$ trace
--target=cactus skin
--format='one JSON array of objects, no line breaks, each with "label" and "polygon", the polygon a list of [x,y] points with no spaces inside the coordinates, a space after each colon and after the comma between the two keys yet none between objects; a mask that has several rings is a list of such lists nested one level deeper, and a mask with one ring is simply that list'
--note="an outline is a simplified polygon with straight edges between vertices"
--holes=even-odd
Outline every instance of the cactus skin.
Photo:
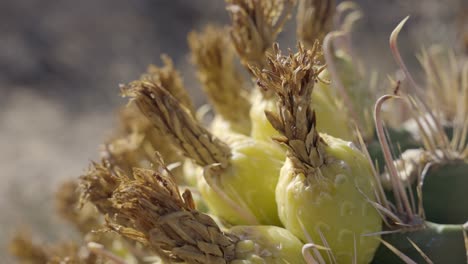
[{"label": "cactus skin", "polygon": [[[464,245],[463,230],[462,225],[443,225],[430,222],[426,222],[426,227],[416,231],[383,235],[382,239],[388,242],[413,260],[417,263],[426,263],[420,254],[411,244],[407,238],[409,238],[430,258],[433,263],[467,263],[466,250]],[[404,263],[401,259],[382,244],[379,248],[372,263],[375,264],[393,264]]]},{"label": "cactus skin", "polygon": [[276,191],[279,215],[284,226],[303,241],[308,241],[301,227],[300,221],[311,237],[314,243],[323,245],[317,227],[323,233],[338,263],[351,263],[354,253],[354,233],[356,238],[357,258],[357,263],[369,263],[372,259],[374,253],[378,246],[379,242],[375,237],[364,237],[360,235],[381,231],[381,220],[376,210],[364,198],[363,194],[357,190],[357,186],[367,197],[373,197],[370,182],[371,173],[369,164],[363,155],[348,142],[321,134],[327,144],[325,148],[328,157],[333,157],[330,162],[319,168],[323,176],[313,175],[306,178],[303,173],[295,173],[291,160],[287,159],[282,169]]},{"label": "cactus skin", "polygon": [[456,162],[442,165],[434,165],[429,171],[425,177],[423,187],[423,204],[427,219],[432,222],[448,224],[462,224],[468,220],[468,206],[465,201],[468,201],[468,193],[467,189],[468,183],[468,164],[463,162]]},{"label": "cactus skin", "polygon": [[[232,150],[231,166],[226,169],[222,174],[218,176],[222,190],[241,207],[245,207],[252,212],[260,224],[269,225],[280,225],[274,196],[280,169],[285,158],[285,154],[283,150],[276,145],[270,144],[240,135],[234,136],[232,135],[228,138],[222,138],[228,143]],[[239,212],[227,203],[212,189],[201,174],[198,179],[197,187],[209,208],[211,212],[222,218],[231,224],[240,225],[244,224],[249,224],[241,217]]]},{"label": "cactus skin", "polygon": [[303,243],[286,229],[274,226],[235,226],[229,230],[230,233],[242,239],[236,244],[236,258],[229,264],[261,264],[265,263],[274,264],[305,264],[302,252]]},{"label": "cactus skin", "polygon": [[[418,263],[426,263],[419,253],[406,238],[410,238],[434,263],[467,263],[466,252],[463,239],[463,228],[462,224],[468,219],[468,207],[463,201],[467,200],[466,186],[468,186],[468,164],[459,161],[443,164],[434,164],[429,170],[424,178],[423,189],[423,205],[426,217],[425,227],[417,230],[387,235],[383,235],[382,239],[388,242],[410,258]],[[388,263],[404,263],[396,255],[383,245],[381,245],[378,250],[374,259],[373,263],[385,264]],[[416,194],[416,190],[413,185],[413,193]]]}]

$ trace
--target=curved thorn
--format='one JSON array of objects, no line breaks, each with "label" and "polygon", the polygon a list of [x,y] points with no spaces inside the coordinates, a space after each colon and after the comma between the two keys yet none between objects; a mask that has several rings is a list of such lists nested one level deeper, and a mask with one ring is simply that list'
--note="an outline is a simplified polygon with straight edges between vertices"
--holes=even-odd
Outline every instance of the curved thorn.
[{"label": "curved thorn", "polygon": [[384,95],[378,99],[375,105],[374,110],[374,119],[378,137],[382,150],[384,156],[385,162],[389,171],[389,175],[393,186],[393,191],[396,191],[395,195],[397,202],[397,206],[398,210],[402,213],[406,213],[410,220],[413,218],[412,210],[404,187],[403,186],[394,163],[393,160],[388,142],[385,138],[385,134],[383,126],[383,121],[381,115],[381,109],[384,102],[390,99],[401,99],[401,97],[396,95]]},{"label": "curved thorn", "polygon": [[389,42],[392,54],[394,58],[399,66],[403,71],[406,77],[414,88],[417,95],[421,96],[423,95],[423,91],[422,90],[417,84],[410,73],[403,60],[399,51],[397,43],[399,33],[409,18],[409,15],[402,20],[392,32],[389,39]]}]

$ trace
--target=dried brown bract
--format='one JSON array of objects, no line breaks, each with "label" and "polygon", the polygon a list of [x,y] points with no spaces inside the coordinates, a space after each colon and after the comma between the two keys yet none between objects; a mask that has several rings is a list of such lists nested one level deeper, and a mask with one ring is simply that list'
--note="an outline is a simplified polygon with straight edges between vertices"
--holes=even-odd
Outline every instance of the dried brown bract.
[{"label": "dried brown bract", "polygon": [[203,89],[207,95],[216,112],[232,125],[235,130],[243,134],[248,134],[250,131],[250,122],[248,118],[250,107],[249,94],[245,87],[244,81],[234,62],[235,53],[227,31],[223,28],[208,26],[201,32],[191,32],[188,37],[188,40],[191,51],[192,60],[197,68],[198,74],[198,78],[202,84]]},{"label": "dried brown bract", "polygon": [[[318,50],[319,46],[316,42],[312,50],[306,50],[302,44],[298,44],[298,52],[287,56],[282,55],[277,44],[273,47],[273,53],[268,56],[268,68],[262,71],[259,69],[252,70],[259,79],[258,83],[261,88],[274,90],[279,100],[277,114],[270,112],[266,112],[266,116],[274,128],[281,133],[284,137],[277,137],[276,140],[287,145],[290,151],[289,155],[292,160],[299,160],[298,165],[303,164],[305,166],[316,167],[320,165],[315,162],[320,155],[319,142],[322,142],[316,128],[316,119],[310,105],[311,94],[315,84],[318,80],[318,75],[324,68],[316,58],[321,54]],[[306,172],[306,168],[302,168]]]}]

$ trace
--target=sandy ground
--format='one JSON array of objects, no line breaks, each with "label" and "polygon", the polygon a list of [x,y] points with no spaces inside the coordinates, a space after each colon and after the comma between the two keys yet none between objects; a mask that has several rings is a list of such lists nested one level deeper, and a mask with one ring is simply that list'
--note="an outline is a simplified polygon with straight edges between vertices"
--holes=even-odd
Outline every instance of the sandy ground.
[{"label": "sandy ground", "polygon": [[[79,176],[86,168],[89,161],[97,157],[98,146],[111,132],[114,125],[114,110],[125,103],[118,95],[118,84],[132,80],[145,69],[148,63],[159,63],[159,54],[164,52],[172,56],[177,66],[184,74],[184,80],[197,105],[204,102],[194,78],[193,69],[187,63],[186,34],[193,28],[199,28],[210,21],[225,23],[227,19],[222,0],[141,0],[137,1],[115,0],[86,1],[56,0],[6,0],[0,2],[0,251],[0,263],[10,263],[10,259],[6,257],[5,246],[12,233],[20,227],[28,227],[37,236],[47,240],[66,238],[70,233],[66,225],[54,216],[53,193],[58,183],[66,179]],[[403,53],[414,66],[414,54],[423,44],[438,41],[449,43],[456,39],[456,29],[467,20],[460,20],[459,15],[467,11],[461,0],[450,0],[441,5],[436,0],[416,1],[368,1],[359,1],[367,13],[357,30],[358,51],[370,63],[390,74],[394,66],[387,48],[388,35],[399,20],[408,14],[412,14],[408,29],[402,33]],[[294,46],[294,33],[282,34],[282,46]]]}]

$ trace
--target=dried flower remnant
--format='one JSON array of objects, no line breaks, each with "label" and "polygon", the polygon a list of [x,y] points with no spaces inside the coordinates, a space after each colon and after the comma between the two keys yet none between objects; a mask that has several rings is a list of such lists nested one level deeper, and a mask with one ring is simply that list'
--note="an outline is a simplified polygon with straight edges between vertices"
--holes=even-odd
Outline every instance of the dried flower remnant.
[{"label": "dried flower remnant", "polygon": [[[208,26],[201,32],[191,32],[188,37],[188,40],[191,51],[192,60],[197,68],[199,81],[202,83],[202,87],[210,102],[213,106],[217,115],[213,121],[212,130],[215,134],[220,133],[225,133],[226,129],[222,126],[224,122],[227,127],[235,132],[247,135],[250,133],[250,122],[248,115],[250,108],[249,95],[243,79],[234,62],[234,50],[230,41],[227,31],[223,28]],[[219,127],[216,123],[220,123]]]},{"label": "dried flower remnant", "polygon": [[73,180],[69,180],[61,184],[56,194],[56,204],[57,210],[60,216],[68,221],[83,234],[87,234],[96,229],[100,226],[102,220],[96,210],[91,204],[87,203],[82,203],[80,198],[80,194],[78,189],[78,185],[77,181]]},{"label": "dried flower remnant", "polygon": [[276,191],[276,198],[280,219],[286,228],[305,242],[322,245],[330,249],[330,258],[339,263],[370,263],[379,243],[373,238],[360,236],[370,232],[377,232],[381,230],[381,221],[377,212],[365,198],[363,194],[369,197],[373,197],[371,166],[365,157],[353,144],[317,131],[317,119],[310,98],[321,69],[314,67],[314,50],[306,50],[299,44],[299,52],[286,56],[277,56],[274,63],[274,69],[266,72],[267,77],[263,77],[264,85],[275,92],[278,98],[278,109],[275,113],[265,112],[273,127],[282,135],[274,139],[286,146],[288,150],[286,160],[282,168]]},{"label": "dried flower remnant", "polygon": [[179,148],[183,155],[194,160],[199,166],[205,166],[218,163],[225,169],[229,164],[230,151],[228,146],[223,142],[215,137],[195,120],[186,107],[180,104],[164,87],[157,85],[153,86],[149,86],[142,82],[133,82],[131,86],[125,92],[126,95],[131,96],[142,112],[150,121],[153,126],[163,134],[171,138],[172,142]]},{"label": "dried flower remnant", "polygon": [[333,26],[333,21],[335,10],[335,0],[299,0],[297,11],[297,35],[299,40],[308,48],[312,48],[317,39],[321,44],[326,34],[332,30]]},{"label": "dried flower remnant", "polygon": [[118,187],[123,178],[128,177],[118,167],[114,167],[104,160],[100,163],[95,163],[93,162],[88,170],[84,175],[80,177],[80,185],[81,199],[84,201],[88,201],[95,205],[98,211],[103,215],[108,215],[116,219],[114,220],[118,222],[124,221],[121,223],[124,224],[126,220],[120,217],[119,210],[113,207],[109,199],[112,195],[113,191]]},{"label": "dried flower remnant", "polygon": [[154,85],[160,85],[164,87],[182,104],[186,107],[193,113],[194,111],[193,103],[185,88],[180,74],[174,67],[173,61],[170,57],[166,55],[162,55],[161,58],[164,64],[164,67],[158,67],[154,65],[149,66],[146,73],[141,76],[140,80],[141,82],[150,83]]},{"label": "dried flower remnant", "polygon": [[[299,44],[297,53],[286,56],[282,56],[277,44],[274,48],[274,55],[269,57],[269,62],[270,68],[262,73],[257,68],[256,72],[259,77],[259,85],[266,89],[270,89],[277,94],[278,99],[276,115],[272,112],[266,112],[266,116],[272,125],[283,137],[276,137],[275,139],[286,144],[289,150],[296,155],[300,162],[297,164],[305,164],[309,163],[309,153],[304,153],[305,146],[299,147],[297,143],[288,144],[289,140],[300,142],[305,142],[310,129],[313,128],[314,132],[308,140],[314,143],[315,147],[319,139],[318,135],[315,125],[316,115],[311,113],[310,100],[315,83],[318,81],[318,75],[325,67],[319,68],[315,63],[315,55],[318,45],[315,45],[314,50],[307,50],[300,44]],[[306,122],[312,119],[314,124],[307,124]],[[315,166],[319,166],[323,163],[315,164]]]},{"label": "dried flower remnant", "polygon": [[[103,145],[101,152],[102,156],[115,166],[126,172],[131,174],[134,167],[151,168],[152,164],[156,162],[156,151],[162,155],[169,164],[176,164],[184,160],[177,152],[174,146],[171,144],[169,139],[153,126],[143,113],[139,109],[134,102],[130,102],[127,106],[121,109],[119,113],[120,121],[120,129],[117,131],[116,136]],[[179,183],[184,183],[180,168],[174,168],[174,173]]]},{"label": "dried flower remnant", "polygon": [[[307,72],[311,74],[308,81],[314,88],[314,92],[311,92],[308,102],[317,114],[319,131],[330,135],[348,140],[353,139],[353,132],[350,127],[349,118],[342,104],[332,95],[329,87],[325,86],[315,85],[316,82],[324,82],[319,78],[320,73],[326,69],[320,60],[321,55],[319,43],[317,41],[311,50],[306,50],[301,43],[298,46],[299,50],[296,54],[283,55],[278,45],[274,45],[272,52],[268,54],[267,67],[263,69],[252,67],[252,71],[258,79],[258,85],[264,89],[268,89],[274,91],[284,87],[302,85],[297,83],[303,76],[299,75]],[[264,100],[263,109],[260,104],[253,107],[251,112],[251,116],[253,123],[252,136],[258,138],[266,140],[279,134],[272,126],[265,116],[264,111],[276,112],[276,97],[269,101]]]},{"label": "dried flower remnant", "polygon": [[[119,112],[119,128],[115,134],[108,142],[103,145],[101,152],[102,157],[114,166],[118,167],[127,173],[131,175],[133,168],[138,167],[150,168],[155,161],[157,150],[169,163],[174,164],[174,173],[177,177],[179,183],[185,183],[181,175],[181,169],[177,165],[182,161],[182,157],[178,154],[168,138],[155,128],[134,103],[130,102],[126,107],[122,108]],[[193,113],[193,105],[191,100],[184,87],[180,74],[174,67],[172,60],[167,56],[163,54],[162,59],[164,63],[164,67],[159,67],[152,65],[149,66],[147,72],[141,76],[139,80],[129,84],[130,87],[137,85],[144,85],[150,87],[157,85],[164,85],[177,100],[183,104]],[[121,88],[125,89],[125,85]]]},{"label": "dried flower remnant", "polygon": [[243,64],[247,67],[249,65],[261,68],[265,65],[265,55],[267,50],[270,49],[277,36],[281,31],[285,23],[290,17],[292,9],[295,4],[295,0],[226,0],[227,5],[227,9],[231,17],[232,25],[231,34],[231,38]]},{"label": "dried flower remnant", "polygon": [[109,223],[109,227],[122,235],[148,245],[163,258],[174,261],[184,261],[188,263],[226,263],[234,258],[234,251],[237,240],[233,237],[225,235],[211,218],[194,210],[189,191],[180,196],[178,187],[171,177],[153,171],[140,169],[135,171],[133,179],[125,178],[110,200],[115,208],[119,209],[121,215],[128,220],[129,225],[121,226],[113,222]]},{"label": "dried flower remnant", "polygon": [[[99,243],[101,246],[111,250],[119,251],[121,255],[125,255],[129,258],[133,257],[125,252],[125,254],[121,248],[125,242],[114,234],[106,232],[98,232],[103,230],[104,224],[104,217],[97,211],[95,206],[91,203],[82,199],[78,182],[74,180],[69,180],[71,181],[64,182],[59,188],[56,195],[56,202],[58,213],[59,215],[73,225],[81,234],[83,241],[90,242]],[[133,245],[126,244],[125,246],[133,251]]]}]

